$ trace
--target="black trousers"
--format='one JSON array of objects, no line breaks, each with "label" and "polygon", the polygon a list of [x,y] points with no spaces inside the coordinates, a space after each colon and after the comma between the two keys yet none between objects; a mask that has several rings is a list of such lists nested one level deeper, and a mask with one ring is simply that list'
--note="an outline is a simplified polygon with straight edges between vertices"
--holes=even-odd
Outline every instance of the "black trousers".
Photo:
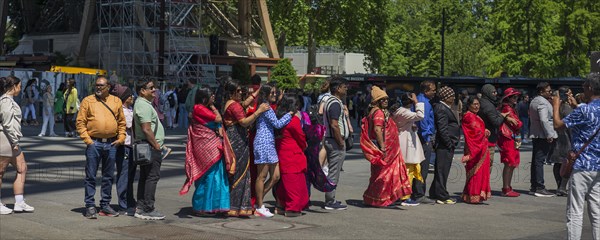
[{"label": "black trousers", "polygon": [[64,120],[64,124],[65,132],[72,132],[76,131],[76,114],[65,114]]},{"label": "black trousers", "polygon": [[436,151],[436,160],[435,165],[434,178],[431,186],[429,192],[429,197],[432,199],[444,201],[450,198],[449,194],[446,188],[449,174],[452,164],[453,157],[454,153],[454,149],[437,148]]},{"label": "black trousers", "polygon": [[160,168],[162,163],[161,150],[153,150],[151,158],[152,158],[152,163],[147,165],[140,166],[140,175],[138,183],[137,196],[137,207],[146,212],[150,212],[154,211],[155,195],[157,184],[160,178]]},{"label": "black trousers", "polygon": [[421,139],[422,147],[424,152],[425,160],[420,163],[421,173],[422,179],[423,177],[423,182],[413,178],[412,187],[413,192],[411,196],[412,200],[418,200],[426,195],[426,181],[428,174],[429,169],[429,165],[433,149],[431,142],[425,142],[419,134],[420,141]]},{"label": "black trousers", "polygon": [[531,189],[529,190],[535,191],[545,189],[544,180],[544,171],[543,169],[545,160],[550,156],[550,153],[555,144],[549,143],[546,139],[534,138],[533,141],[532,159],[530,171],[531,177]]}]

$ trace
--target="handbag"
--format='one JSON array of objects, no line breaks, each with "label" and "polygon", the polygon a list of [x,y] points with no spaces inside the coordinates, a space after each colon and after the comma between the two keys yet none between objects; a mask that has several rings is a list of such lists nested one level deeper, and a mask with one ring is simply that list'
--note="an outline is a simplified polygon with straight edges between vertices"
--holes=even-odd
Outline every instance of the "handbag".
[{"label": "handbag", "polygon": [[594,139],[600,130],[600,128],[598,128],[595,132],[590,138],[582,147],[579,151],[576,152],[572,150],[569,150],[569,151],[566,158],[564,159],[560,168],[560,172],[559,172],[561,176],[562,177],[566,178],[570,176],[572,172],[574,164],[576,160],[579,156],[585,149]]},{"label": "handbag", "polygon": [[354,140],[353,138],[353,134],[349,134],[348,138],[346,139],[345,140],[346,151],[348,151],[352,149],[353,149]]},{"label": "handbag", "polygon": [[135,122],[133,120],[131,145],[132,149],[131,156],[130,160],[135,164],[140,166],[152,164],[153,160],[152,155],[153,150],[151,145],[147,141],[141,140],[136,140],[135,133]]}]

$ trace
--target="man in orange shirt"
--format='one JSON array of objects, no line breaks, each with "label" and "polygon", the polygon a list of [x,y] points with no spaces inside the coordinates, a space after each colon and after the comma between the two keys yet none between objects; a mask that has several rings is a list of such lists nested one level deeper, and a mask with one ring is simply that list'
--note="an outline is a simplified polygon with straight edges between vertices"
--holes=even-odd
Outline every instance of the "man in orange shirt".
[{"label": "man in orange shirt", "polygon": [[103,76],[99,76],[96,81],[96,90],[94,94],[84,98],[81,103],[76,123],[78,133],[87,146],[86,150],[85,185],[85,204],[86,210],[84,216],[90,219],[96,219],[97,215],[94,196],[96,189],[96,175],[100,162],[102,162],[102,179],[100,207],[100,215],[107,216],[119,216],[118,212],[110,207],[112,185],[114,177],[115,168],[116,150],[118,146],[124,144],[125,138],[126,122],[122,108],[122,101],[118,98],[109,94],[109,87],[107,79]]}]

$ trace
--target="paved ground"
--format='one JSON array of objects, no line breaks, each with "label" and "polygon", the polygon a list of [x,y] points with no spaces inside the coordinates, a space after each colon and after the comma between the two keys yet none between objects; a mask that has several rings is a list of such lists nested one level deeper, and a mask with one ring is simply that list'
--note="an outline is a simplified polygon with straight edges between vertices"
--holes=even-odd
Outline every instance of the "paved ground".
[{"label": "paved ground", "polygon": [[[87,220],[82,216],[83,206],[84,145],[79,139],[62,137],[46,138],[36,137],[39,128],[25,128],[23,145],[29,165],[26,192],[27,202],[36,208],[35,213],[6,215],[0,216],[0,239],[126,239],[130,238],[163,239],[173,238],[182,239],[403,239],[554,239],[566,237],[565,214],[566,197],[537,198],[527,194],[529,186],[530,145],[524,145],[521,166],[515,174],[514,188],[523,194],[520,198],[505,198],[498,195],[501,185],[500,168],[494,167],[492,174],[492,186],[495,195],[484,205],[469,205],[462,203],[454,205],[426,205],[388,209],[367,208],[362,205],[362,194],[366,188],[370,174],[369,164],[363,157],[357,144],[348,154],[338,191],[338,199],[351,206],[345,211],[327,211],[320,208],[323,204],[324,194],[314,191],[311,200],[314,205],[306,215],[296,218],[277,216],[272,219],[206,218],[191,216],[191,195],[179,196],[178,192],[185,178],[184,167],[184,147],[182,143],[185,138],[182,131],[168,131],[167,143],[175,151],[163,164],[157,195],[156,208],[168,216],[164,221],[145,221],[125,216],[115,218],[101,217],[97,220]],[[450,174],[448,190],[457,197],[464,186],[465,170],[457,160]],[[12,184],[15,170],[9,167],[1,190],[3,202],[12,208],[13,203]],[[546,184],[549,189],[555,189],[556,185],[552,176],[552,166],[545,166]],[[590,223],[586,216],[584,224],[584,238],[590,238]],[[268,196],[269,204],[273,204],[272,197]],[[460,152],[454,158],[459,159]]]}]

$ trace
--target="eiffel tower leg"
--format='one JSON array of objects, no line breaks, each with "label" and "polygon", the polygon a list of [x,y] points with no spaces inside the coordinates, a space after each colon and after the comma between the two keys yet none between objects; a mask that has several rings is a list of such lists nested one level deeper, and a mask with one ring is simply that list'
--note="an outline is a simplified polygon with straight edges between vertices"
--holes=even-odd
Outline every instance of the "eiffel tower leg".
[{"label": "eiffel tower leg", "polygon": [[78,51],[76,61],[77,66],[86,66],[85,60],[86,56],[87,47],[92,26],[95,15],[96,0],[86,0],[82,20],[82,24],[81,22],[78,38]]},{"label": "eiffel tower leg", "polygon": [[258,9],[260,20],[261,26],[263,30],[262,34],[265,42],[267,46],[269,57],[274,58],[280,58],[278,51],[277,46],[275,42],[273,31],[270,21],[266,0],[258,0]]}]

